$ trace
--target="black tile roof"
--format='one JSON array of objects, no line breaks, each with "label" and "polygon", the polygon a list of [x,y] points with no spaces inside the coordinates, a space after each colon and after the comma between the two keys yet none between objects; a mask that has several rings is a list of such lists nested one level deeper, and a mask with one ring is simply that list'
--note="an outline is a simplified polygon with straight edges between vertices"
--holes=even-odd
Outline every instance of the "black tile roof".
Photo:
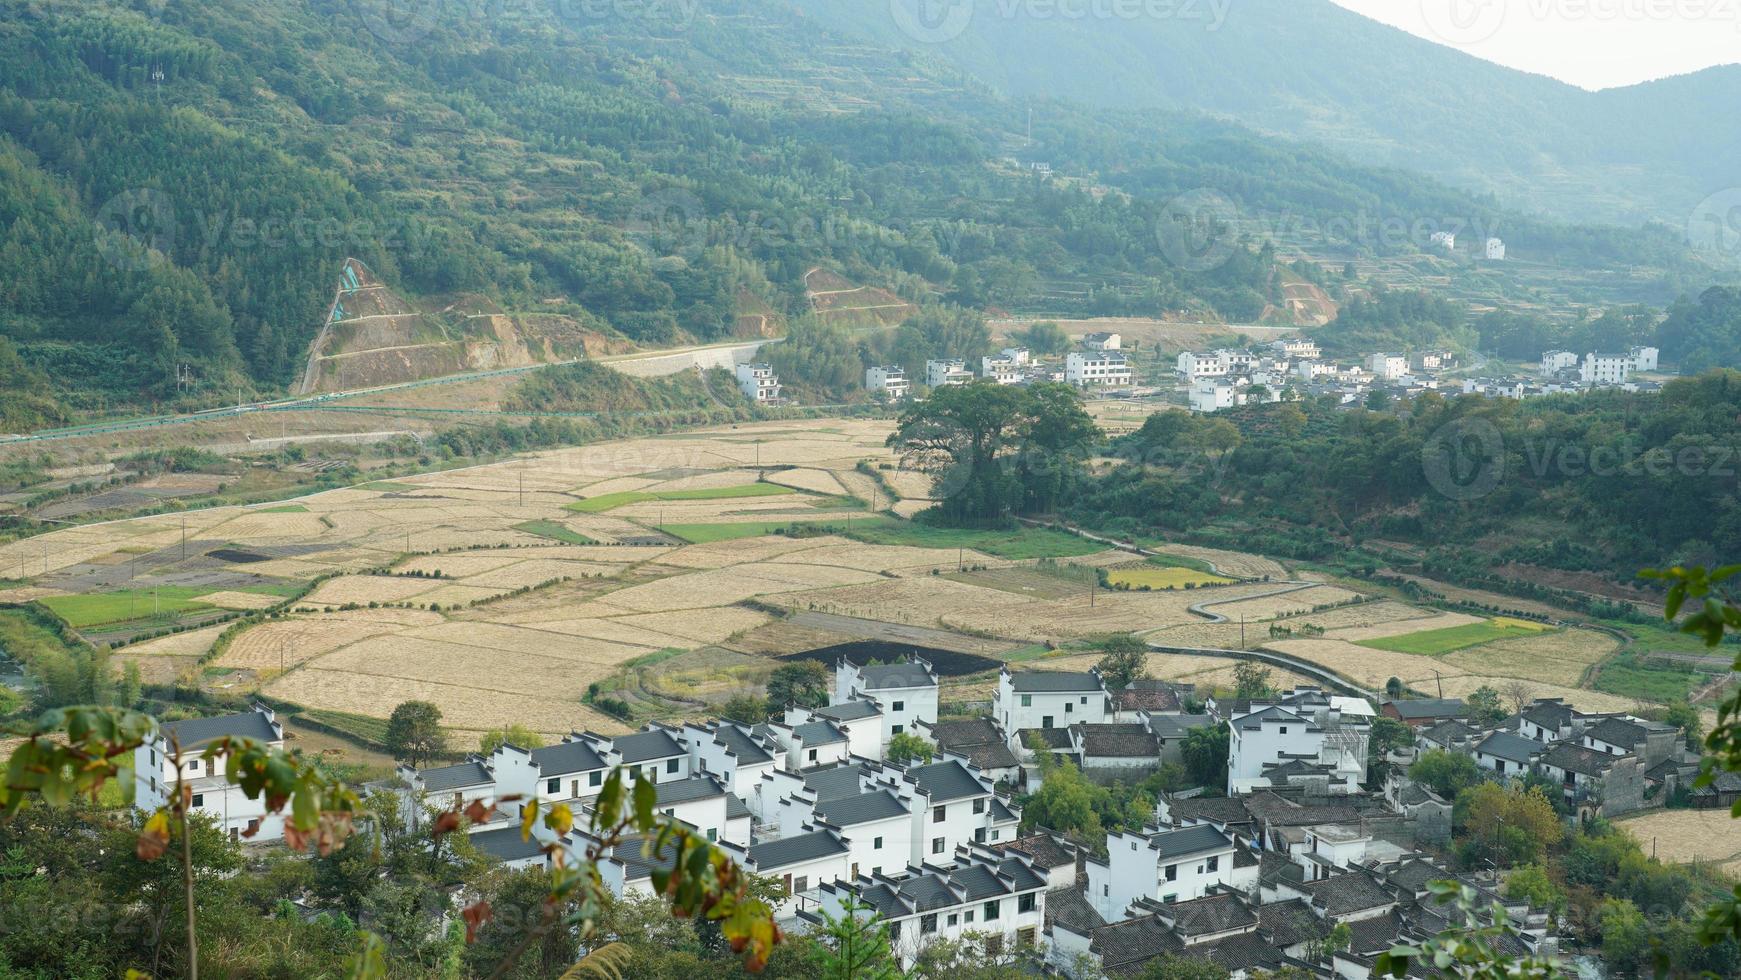
[{"label": "black tile roof", "polygon": [[165,741],[180,748],[184,752],[199,748],[217,740],[228,737],[248,738],[262,742],[278,741],[282,736],[273,729],[273,725],[261,712],[249,711],[235,714],[205,718],[188,719],[160,724],[159,730]]},{"label": "black tile roof", "polygon": [[611,742],[624,763],[631,764],[684,755],[686,751],[666,731],[657,729],[652,731],[614,737]]},{"label": "black tile roof", "polygon": [[1266,721],[1282,724],[1308,724],[1307,720],[1299,715],[1280,707],[1271,706],[1236,719],[1232,723],[1241,730],[1259,730]]},{"label": "black tile roof", "polygon": [[1025,747],[1031,746],[1035,737],[1048,749],[1069,749],[1072,745],[1068,730],[1063,728],[1030,728],[1019,731],[1020,744]]},{"label": "black tile roof", "polygon": [[930,737],[942,750],[958,746],[971,746],[985,744],[1004,744],[1003,735],[994,722],[984,717],[970,720],[940,722],[930,728]]},{"label": "black tile roof", "polygon": [[606,763],[588,743],[576,740],[531,750],[530,755],[533,761],[539,765],[543,775],[549,777],[602,769],[606,768]]},{"label": "black tile roof", "polygon": [[1160,750],[1159,740],[1142,724],[1077,724],[1070,729],[1072,735],[1081,739],[1083,756],[1113,758],[1158,758]]},{"label": "black tile roof", "polygon": [[847,852],[849,848],[835,835],[824,830],[752,845],[748,849],[748,855],[758,871],[766,871]]},{"label": "black tile roof", "polygon": [[1103,969],[1108,973],[1131,969],[1166,954],[1179,952],[1185,945],[1172,931],[1152,916],[1146,915],[1108,925],[1094,930],[1090,942],[1090,952],[1100,957]]},{"label": "black tile roof", "polygon": [[1385,706],[1392,708],[1403,721],[1417,721],[1429,719],[1451,719],[1467,717],[1468,712],[1466,704],[1462,699],[1443,699],[1395,700],[1385,702]]},{"label": "black tile roof", "polygon": [[853,721],[880,715],[882,709],[873,701],[861,698],[855,698],[842,703],[815,709],[814,713],[821,717],[837,721]]},{"label": "black tile roof", "polygon": [[1541,755],[1546,747],[1540,743],[1519,736],[1501,732],[1495,732],[1480,742],[1475,748],[1478,753],[1526,765],[1537,756]]},{"label": "black tile roof", "polygon": [[669,843],[661,845],[650,857],[642,853],[645,842],[642,838],[629,838],[610,850],[610,855],[624,865],[626,881],[635,881],[648,878],[654,868],[668,869],[673,865],[675,858]]},{"label": "black tile roof", "polygon": [[1313,882],[1303,883],[1297,887],[1311,895],[1313,904],[1331,916],[1346,915],[1394,904],[1396,900],[1394,896],[1379,885],[1365,872],[1354,871]]},{"label": "black tile roof", "polygon": [[1256,924],[1258,920],[1243,900],[1231,893],[1220,893],[1193,900],[1174,903],[1167,907],[1165,914],[1171,917],[1175,930],[1185,939],[1235,930]]},{"label": "black tile roof", "polygon": [[814,813],[837,827],[843,827],[908,815],[908,811],[894,795],[884,789],[871,792],[817,803]]},{"label": "black tile roof", "polygon": [[936,678],[924,666],[909,661],[896,664],[870,665],[858,668],[865,690],[885,690],[930,687],[936,686]]},{"label": "black tile roof", "polygon": [[1261,906],[1257,911],[1260,931],[1278,948],[1283,948],[1322,937],[1328,933],[1316,914],[1304,900],[1293,899]]},{"label": "black tile roof", "polygon": [[1475,729],[1457,720],[1452,719],[1443,721],[1423,729],[1418,733],[1419,737],[1443,746],[1449,746],[1473,737],[1476,733]]},{"label": "black tile roof", "polygon": [[946,749],[948,753],[962,758],[983,771],[1013,768],[1020,766],[1020,759],[1003,743],[993,743]]},{"label": "black tile roof", "polygon": [[462,763],[418,771],[418,775],[425,789],[431,792],[445,792],[494,783],[493,774],[480,762],[474,759]]},{"label": "black tile roof", "polygon": [[1158,714],[1149,716],[1149,728],[1157,737],[1165,739],[1185,737],[1193,728],[1214,726],[1216,723],[1212,716],[1205,714]]},{"label": "black tile roof", "polygon": [[1403,927],[1402,916],[1393,909],[1388,915],[1348,922],[1352,935],[1348,950],[1358,955],[1371,955],[1386,951],[1394,947],[1399,940]]},{"label": "black tile roof", "polygon": [[1619,760],[1630,757],[1613,755],[1593,749],[1576,746],[1568,742],[1555,745],[1542,755],[1539,761],[1542,765],[1555,767],[1565,771],[1593,777],[1604,776]]},{"label": "black tile roof", "polygon": [[1071,851],[1048,834],[1033,834],[1014,839],[999,846],[997,850],[1019,852],[1029,856],[1036,866],[1051,869],[1075,864],[1077,858]]},{"label": "black tile roof", "polygon": [[1179,830],[1165,831],[1150,836],[1149,841],[1162,859],[1179,857],[1216,850],[1225,850],[1233,846],[1227,836],[1213,826],[1200,825]]},{"label": "black tile roof", "polygon": [[1279,966],[1283,960],[1283,954],[1254,931],[1207,943],[1186,947],[1182,955],[1193,958],[1206,960],[1232,973]]},{"label": "black tile roof", "polygon": [[990,793],[976,777],[957,761],[949,760],[911,769],[907,773],[929,798],[931,804],[935,804]]},{"label": "black tile roof", "polygon": [[703,775],[680,780],[656,784],[657,804],[667,806],[725,795],[725,791],[720,783],[710,776]]},{"label": "black tile roof", "polygon": [[1556,731],[1566,727],[1571,721],[1573,714],[1571,707],[1561,702],[1537,702],[1524,709],[1521,713],[1522,718],[1536,725]]},{"label": "black tile roof", "polygon": [[1092,673],[1072,672],[1018,671],[1011,674],[1012,689],[1018,693],[1098,693],[1103,689],[1100,679]]},{"label": "black tile roof", "polygon": [[794,737],[801,740],[806,748],[825,745],[838,744],[847,741],[847,735],[831,721],[823,719],[797,725],[793,729]]},{"label": "black tile roof", "polygon": [[1628,749],[1635,748],[1646,741],[1649,732],[1644,727],[1619,718],[1607,718],[1583,732],[1586,736],[1605,743]]},{"label": "black tile roof", "polygon": [[1224,797],[1169,798],[1168,803],[1169,815],[1173,821],[1181,823],[1188,821],[1205,821],[1228,826],[1246,826],[1252,822],[1252,815],[1245,805],[1245,797]]},{"label": "black tile roof", "polygon": [[841,764],[833,766],[824,767],[803,771],[802,776],[805,786],[815,792],[819,802],[857,795],[861,793],[862,768],[856,764]]},{"label": "black tile roof", "polygon": [[470,844],[481,853],[503,862],[510,862],[543,856],[543,844],[536,836],[523,840],[520,826],[515,826],[470,834],[468,838]]},{"label": "black tile roof", "polygon": [[1393,887],[1402,889],[1413,894],[1421,894],[1427,891],[1426,885],[1431,882],[1445,880],[1451,877],[1449,872],[1422,859],[1412,859],[1400,865],[1386,875],[1386,881]]},{"label": "black tile roof", "polygon": [[1114,703],[1124,711],[1175,712],[1180,709],[1180,701],[1177,693],[1168,682],[1151,679],[1139,679],[1132,682],[1127,688],[1113,693]]},{"label": "black tile roof", "polygon": [[747,729],[734,724],[722,723],[715,727],[712,734],[715,740],[725,747],[736,758],[738,766],[761,764],[773,762],[773,756],[763,744]]},{"label": "black tile roof", "polygon": [[1087,935],[1105,925],[1104,920],[1088,901],[1082,889],[1074,885],[1047,892],[1045,906],[1047,923],[1066,927],[1079,935]]},{"label": "black tile roof", "polygon": [[727,805],[726,810],[727,820],[752,817],[752,813],[744,802],[734,794],[727,794],[726,799]]}]

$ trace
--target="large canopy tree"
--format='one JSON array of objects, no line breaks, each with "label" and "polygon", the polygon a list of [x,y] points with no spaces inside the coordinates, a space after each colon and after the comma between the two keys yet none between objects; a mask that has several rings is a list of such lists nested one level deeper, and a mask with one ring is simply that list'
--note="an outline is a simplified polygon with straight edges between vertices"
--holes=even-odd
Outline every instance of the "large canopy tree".
[{"label": "large canopy tree", "polygon": [[974,524],[1002,520],[1015,513],[1047,511],[1056,505],[1080,472],[1081,461],[1100,434],[1075,390],[1061,383],[1016,387],[984,381],[964,386],[942,388],[904,413],[888,444],[900,451],[903,464],[932,474],[942,519],[949,524]]}]

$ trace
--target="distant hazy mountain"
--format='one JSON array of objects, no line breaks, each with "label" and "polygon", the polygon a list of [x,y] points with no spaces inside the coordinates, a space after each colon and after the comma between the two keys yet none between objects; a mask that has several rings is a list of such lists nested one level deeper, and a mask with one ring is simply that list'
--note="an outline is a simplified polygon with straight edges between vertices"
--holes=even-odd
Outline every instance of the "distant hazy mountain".
[{"label": "distant hazy mountain", "polygon": [[1563,219],[1636,222],[1647,217],[1683,223],[1701,199],[1737,184],[1736,160],[1741,141],[1741,65],[1658,82],[1598,93],[1495,65],[1359,16],[1324,0],[1188,0],[1152,6],[1173,16],[1065,15],[1054,11],[1148,10],[1152,5],[1009,0],[792,0],[799,9],[822,23],[945,60],[1008,94],[1122,107],[1188,108],[1230,116],[1261,130],[1321,142],[1363,162],[1404,166],[1499,195],[1509,205],[1548,211]]}]

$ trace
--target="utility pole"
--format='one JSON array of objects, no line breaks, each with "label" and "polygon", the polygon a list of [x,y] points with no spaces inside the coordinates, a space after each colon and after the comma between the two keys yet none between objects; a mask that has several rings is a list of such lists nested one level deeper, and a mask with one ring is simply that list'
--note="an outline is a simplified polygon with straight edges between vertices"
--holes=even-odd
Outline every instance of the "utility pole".
[{"label": "utility pole", "polygon": [[525,503],[524,472],[523,468],[519,474],[519,506],[524,509]]},{"label": "utility pole", "polygon": [[181,522],[181,558],[184,562],[187,558],[187,519],[184,513]]},{"label": "utility pole", "polygon": [[1244,614],[1242,613],[1240,621],[1241,635],[1241,640],[1240,645],[1242,649],[1246,647],[1247,643],[1246,636],[1246,622]]}]

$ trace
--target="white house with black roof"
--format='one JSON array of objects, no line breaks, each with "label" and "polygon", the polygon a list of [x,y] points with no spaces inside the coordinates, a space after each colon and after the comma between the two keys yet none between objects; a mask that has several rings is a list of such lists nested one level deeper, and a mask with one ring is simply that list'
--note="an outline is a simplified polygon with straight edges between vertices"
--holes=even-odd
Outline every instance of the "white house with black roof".
[{"label": "white house with black roof", "polygon": [[1145,723],[1074,724],[1067,730],[1071,740],[1071,754],[1078,758],[1083,771],[1094,770],[1109,774],[1124,772],[1137,774],[1158,768],[1160,764],[1160,741]]},{"label": "white house with black roof", "polygon": [[771,722],[756,728],[756,732],[772,739],[782,750],[784,768],[797,770],[831,765],[847,761],[851,754],[851,739],[845,730],[829,719],[811,716],[803,709],[790,709],[788,720]]},{"label": "white house with black roof", "polygon": [[862,764],[843,762],[829,765],[797,770],[779,767],[763,776],[749,805],[758,819],[777,827],[782,826],[783,803],[795,797],[803,797],[803,806],[798,812],[813,806],[817,801],[857,795],[870,789],[871,770]]},{"label": "white house with black roof", "polygon": [[1470,753],[1479,766],[1505,776],[1518,776],[1526,774],[1533,769],[1538,759],[1547,749],[1546,745],[1507,732],[1494,732],[1477,742]]},{"label": "white house with black roof", "polygon": [[820,889],[820,908],[808,917],[818,921],[822,912],[839,918],[850,903],[869,905],[872,913],[887,926],[894,951],[903,966],[910,966],[927,944],[941,940],[959,941],[970,936],[982,937],[989,952],[1038,947],[1044,926],[1047,877],[1033,868],[1030,858],[1018,852],[1000,852],[980,847],[964,847],[953,858],[953,867],[925,864],[894,874],[862,875],[853,880],[827,884]]},{"label": "white house with black roof", "polygon": [[889,789],[908,808],[913,820],[913,846],[908,863],[916,867],[924,863],[947,864],[959,848],[972,844],[993,844],[1013,838],[1021,820],[1019,814],[995,795],[991,781],[975,770],[954,759],[905,769],[889,766],[874,777],[874,785]]},{"label": "white house with black roof", "polygon": [[623,766],[638,769],[657,782],[678,781],[690,778],[689,751],[679,739],[680,732],[656,724],[636,733],[612,737],[587,734],[594,744],[607,747],[604,756],[608,767]]},{"label": "white house with black roof", "polygon": [[[470,833],[468,837],[469,844],[479,852],[495,860],[512,870],[553,867],[550,855],[545,849],[547,843],[537,835],[523,837],[521,827],[516,823]],[[568,838],[561,840],[565,846],[572,846]]]},{"label": "white house with black roof", "polygon": [[408,829],[415,830],[425,820],[425,807],[441,810],[462,809],[474,801],[494,802],[498,797],[496,774],[483,757],[472,756],[459,763],[419,770],[401,765],[396,772],[403,785],[401,792],[401,812]]},{"label": "white house with black roof", "polygon": [[1277,699],[1227,707],[1230,731],[1227,794],[1235,795],[1280,784],[1270,778],[1276,767],[1292,762],[1329,767],[1328,792],[1346,794],[1358,793],[1366,775],[1373,710],[1364,699],[1333,696],[1312,688],[1300,688]]},{"label": "white house with black roof", "polygon": [[936,745],[941,759],[954,759],[977,769],[995,783],[1001,782],[1011,785],[1019,785],[1023,778],[1020,758],[1010,748],[1004,734],[990,718],[977,718],[963,721],[940,721],[934,724],[919,724],[916,730],[919,735]]},{"label": "white house with black roof", "polygon": [[1086,861],[1087,898],[1098,914],[1110,923],[1127,919],[1127,910],[1140,899],[1163,902],[1187,901],[1201,897],[1213,889],[1231,885],[1236,881],[1235,852],[1238,846],[1233,839],[1213,826],[1201,825],[1175,830],[1109,833],[1106,860],[1090,857]]},{"label": "white house with black roof", "polygon": [[785,723],[793,726],[815,721],[828,721],[847,736],[847,756],[880,761],[884,758],[887,744],[884,734],[887,725],[882,710],[876,701],[862,698],[814,709],[790,707],[786,710]]},{"label": "white house with black roof", "polygon": [[[1066,729],[1078,723],[1097,724],[1108,722],[1108,715],[1114,711],[1111,697],[1097,671],[1081,672],[1012,671],[1006,664],[1001,672],[994,702],[994,718],[1012,741],[1026,729]],[[1018,753],[1026,752],[1026,746],[1018,743],[1009,746]]]},{"label": "white house with black roof", "polygon": [[[246,738],[278,750],[283,748],[283,730],[271,709],[257,704],[250,711],[222,716],[163,723],[134,753],[134,807],[148,815],[167,805],[180,784],[191,794],[191,812],[207,815],[232,839],[275,840],[283,837],[283,817],[267,813],[264,800],[249,800],[240,788],[227,782],[222,755],[208,762],[201,755],[211,744],[225,738]],[[178,747],[182,761],[178,769],[175,759]]]},{"label": "white house with black roof", "polygon": [[912,731],[918,723],[935,724],[938,717],[938,678],[931,663],[915,654],[900,663],[857,666],[844,656],[836,665],[834,703],[838,705],[854,699],[866,698],[875,701],[882,713],[882,742],[884,749],[895,734]]},{"label": "white house with black roof", "polygon": [[840,797],[815,803],[804,823],[806,828],[829,829],[836,831],[849,848],[850,877],[905,867],[913,851],[912,837],[914,821],[906,803],[886,788],[851,796]]},{"label": "white house with black roof", "polygon": [[850,879],[851,849],[836,830],[828,827],[801,834],[749,845],[732,842],[722,845],[722,849],[748,871],[781,881],[786,898],[775,910],[776,918],[790,918],[807,902],[814,906],[816,890],[828,884]]},{"label": "white house with black roof", "polygon": [[483,762],[494,777],[496,796],[539,800],[541,804],[566,803],[572,804],[594,797],[601,791],[607,765],[597,749],[585,736],[572,735],[555,745],[528,750],[509,744],[502,745]]},{"label": "white house with black roof", "polygon": [[763,776],[776,769],[782,749],[772,737],[756,734],[752,728],[731,722],[715,720],[703,724],[689,723],[684,725],[679,736],[688,752],[690,772],[713,776],[742,802],[748,804]]}]

